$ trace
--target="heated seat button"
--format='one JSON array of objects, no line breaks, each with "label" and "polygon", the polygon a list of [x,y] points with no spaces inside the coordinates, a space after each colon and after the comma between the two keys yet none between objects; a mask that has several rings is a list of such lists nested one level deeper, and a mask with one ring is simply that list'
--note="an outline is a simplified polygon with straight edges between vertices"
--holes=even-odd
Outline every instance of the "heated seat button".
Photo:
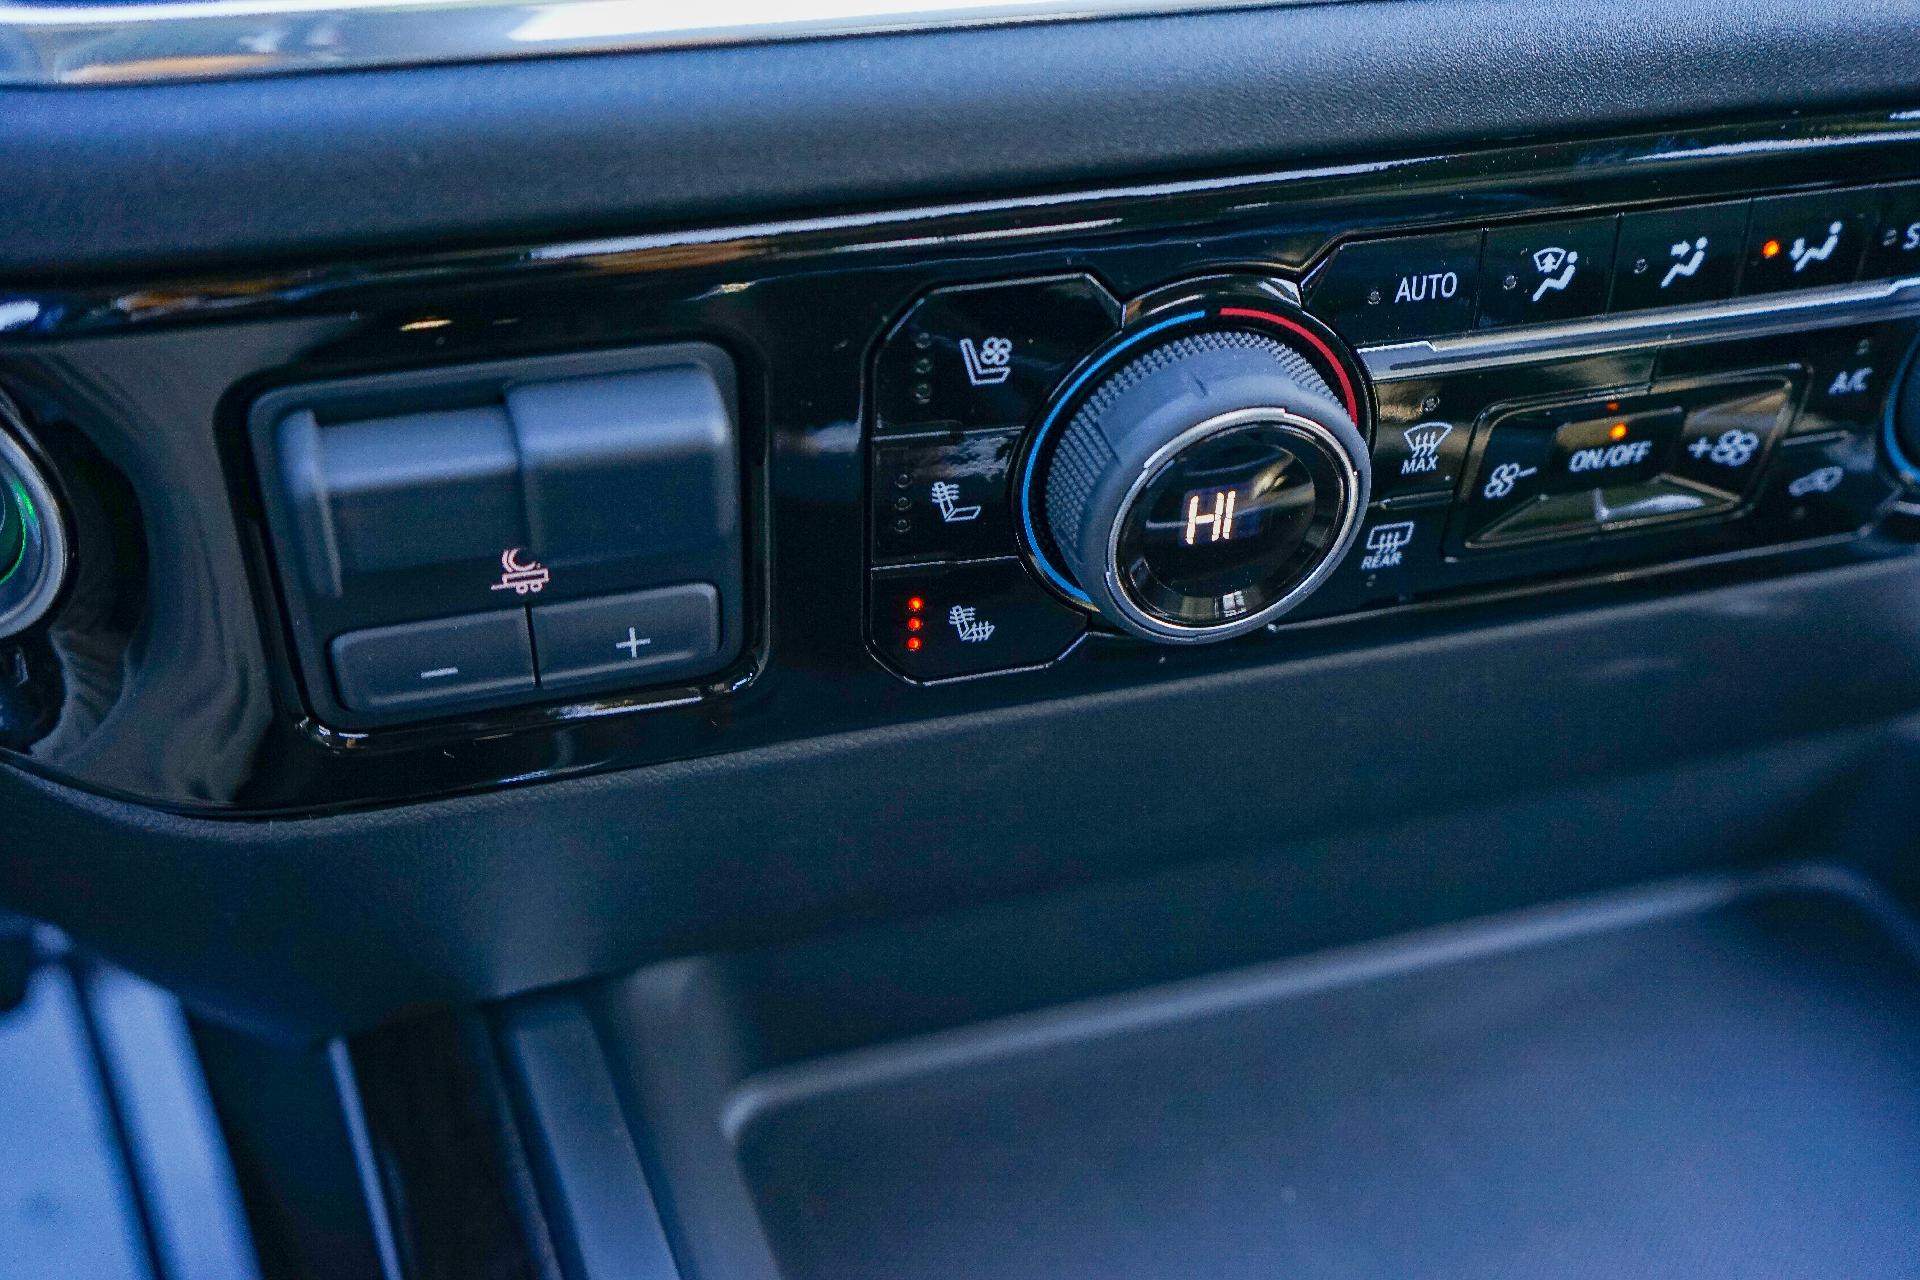
[{"label": "heated seat button", "polygon": [[1016,553],[1008,500],[1008,472],[1019,431],[973,432],[955,438],[877,446],[873,482],[873,554],[878,563],[992,558]]},{"label": "heated seat button", "polygon": [[1740,292],[1747,295],[1805,289],[1848,283],[1854,279],[1875,217],[1877,194],[1869,188],[1762,198],[1753,202],[1747,240],[1747,254]]},{"label": "heated seat button", "polygon": [[1019,560],[1010,559],[957,566],[877,571],[871,583],[871,634],[875,653],[892,668],[912,680],[928,681],[1040,666],[1060,657],[1084,634],[1087,616],[1058,602],[1033,580]]},{"label": "heated seat button", "polygon": [[1382,343],[1457,333],[1472,327],[1475,305],[1475,285],[1479,274],[1482,232],[1470,231],[1351,243],[1341,247],[1314,280],[1308,302],[1311,309],[1353,343]]},{"label": "heated seat button", "polygon": [[361,713],[434,712],[532,695],[536,681],[525,611],[515,609],[355,631],[336,637],[329,648],[342,706]]},{"label": "heated seat button", "polygon": [[1089,276],[1073,275],[1033,280],[938,289],[921,299],[886,338],[876,365],[876,407],[880,433],[953,426],[962,428],[1023,426],[1035,417],[1065,373],[1119,327],[1120,308],[1111,296]]},{"label": "heated seat button", "polygon": [[1734,297],[1739,280],[1750,208],[1748,201],[1725,203],[1622,215],[1610,309],[1614,312],[1721,301]]},{"label": "heated seat button", "polygon": [[536,607],[531,612],[540,681],[544,689],[561,690],[591,686],[640,685],[711,672],[721,651],[719,594],[711,584],[698,583]]},{"label": "heated seat button", "polygon": [[1614,260],[1617,218],[1605,217],[1500,228],[1488,232],[1481,270],[1478,328],[1510,325],[1564,321],[1598,315],[1606,310]]}]

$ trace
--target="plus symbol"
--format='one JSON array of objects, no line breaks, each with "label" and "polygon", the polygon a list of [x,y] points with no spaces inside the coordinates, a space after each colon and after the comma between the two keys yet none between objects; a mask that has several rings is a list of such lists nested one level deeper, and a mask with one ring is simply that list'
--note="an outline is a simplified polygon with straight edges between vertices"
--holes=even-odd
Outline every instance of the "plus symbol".
[{"label": "plus symbol", "polygon": [[614,647],[625,650],[631,659],[637,659],[639,650],[643,647],[651,644],[651,638],[638,636],[636,629],[630,626],[625,640],[616,643]]},{"label": "plus symbol", "polygon": [[1691,453],[1697,461],[1713,449],[1713,443],[1705,437],[1699,437],[1689,446],[1687,451]]}]

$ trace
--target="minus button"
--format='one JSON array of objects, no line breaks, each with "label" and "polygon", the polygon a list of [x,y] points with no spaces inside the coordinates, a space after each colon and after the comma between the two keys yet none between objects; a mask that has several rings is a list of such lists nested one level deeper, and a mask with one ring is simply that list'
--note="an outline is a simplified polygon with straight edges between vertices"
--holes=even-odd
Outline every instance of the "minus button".
[{"label": "minus button", "polygon": [[335,637],[329,648],[340,704],[351,711],[384,716],[396,713],[430,714],[533,696],[537,689],[526,610],[514,608],[354,631]]}]

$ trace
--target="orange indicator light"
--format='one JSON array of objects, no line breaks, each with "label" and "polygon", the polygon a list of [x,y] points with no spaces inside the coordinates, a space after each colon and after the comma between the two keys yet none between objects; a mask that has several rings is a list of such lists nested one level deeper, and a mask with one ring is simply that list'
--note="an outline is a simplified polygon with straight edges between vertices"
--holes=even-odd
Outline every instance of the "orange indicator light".
[{"label": "orange indicator light", "polygon": [[1769,239],[1764,244],[1761,251],[1764,258],[1769,259],[1777,257],[1782,251],[1782,247],[1778,239]]},{"label": "orange indicator light", "polygon": [[1626,422],[1616,422],[1608,431],[1609,438],[1616,441],[1624,439],[1628,434],[1629,430]]}]

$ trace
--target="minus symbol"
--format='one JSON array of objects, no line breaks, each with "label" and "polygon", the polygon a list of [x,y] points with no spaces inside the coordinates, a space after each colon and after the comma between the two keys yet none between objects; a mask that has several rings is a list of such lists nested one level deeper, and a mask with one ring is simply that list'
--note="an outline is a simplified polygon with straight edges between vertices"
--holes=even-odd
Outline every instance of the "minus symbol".
[{"label": "minus symbol", "polygon": [[419,678],[423,680],[430,680],[442,678],[458,674],[459,670],[458,666],[449,666],[421,672]]}]

